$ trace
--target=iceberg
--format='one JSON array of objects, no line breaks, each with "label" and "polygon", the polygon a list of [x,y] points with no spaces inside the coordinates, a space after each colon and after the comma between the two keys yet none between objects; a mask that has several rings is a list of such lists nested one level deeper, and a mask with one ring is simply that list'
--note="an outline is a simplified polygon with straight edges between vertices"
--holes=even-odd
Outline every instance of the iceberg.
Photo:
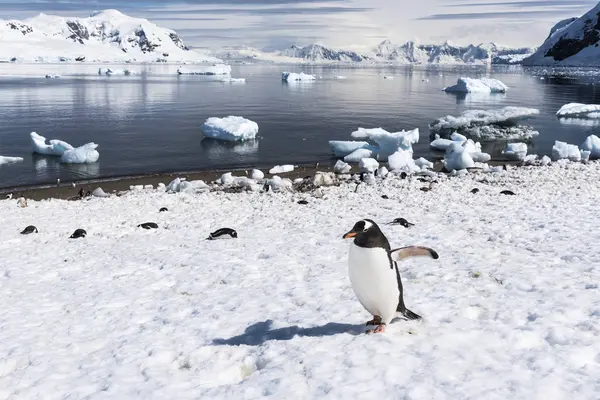
[{"label": "iceberg", "polygon": [[179,75],[229,75],[231,72],[231,66],[224,64],[215,64],[210,66],[195,66],[196,70],[191,70],[187,68],[183,67],[178,68],[177,73]]},{"label": "iceberg", "polygon": [[329,142],[329,144],[333,153],[335,157],[344,157],[350,154],[356,150],[363,148],[367,149],[374,148],[368,142],[362,141],[344,141],[334,140]]},{"label": "iceberg", "polygon": [[238,141],[242,141],[255,139],[259,129],[257,123],[239,116],[229,116],[224,118],[212,117],[208,118],[202,126],[202,130],[205,136],[213,139],[233,142]]},{"label": "iceberg", "polygon": [[302,72],[298,73],[287,72],[283,72],[282,75],[282,80],[286,82],[310,81],[313,81],[317,79],[314,75],[306,74]]},{"label": "iceberg", "polygon": [[454,132],[480,139],[491,140],[506,140],[527,139],[539,135],[539,132],[534,130],[530,127],[517,125],[520,120],[540,114],[539,109],[509,106],[497,110],[468,110],[462,113],[457,117],[449,115],[438,119],[432,122],[429,127],[432,134],[436,134],[440,137],[449,135]]},{"label": "iceberg", "polygon": [[589,135],[585,140],[580,147],[582,150],[590,152],[590,159],[600,159],[600,138],[595,135]]},{"label": "iceberg", "polygon": [[31,132],[30,136],[34,152],[40,154],[45,155],[62,156],[66,151],[74,149],[69,143],[60,140],[54,139],[49,141],[50,144],[46,144],[46,138],[40,135],[35,132]]},{"label": "iceberg", "polygon": [[23,160],[23,158],[19,157],[12,157],[4,156],[0,156],[0,165],[15,163],[24,161]]},{"label": "iceberg", "polygon": [[61,163],[76,164],[82,164],[95,163],[99,158],[99,152],[95,149],[99,146],[92,142],[91,142],[77,148],[71,149],[64,152],[61,157]]},{"label": "iceberg", "polygon": [[499,80],[491,78],[477,78],[479,79],[464,77],[460,77],[455,85],[444,88],[443,90],[447,92],[470,93],[505,93],[509,87]]},{"label": "iceberg", "polygon": [[508,143],[505,149],[502,153],[511,160],[515,160],[522,161],[524,160],[527,154],[527,143],[518,142],[516,143]]},{"label": "iceberg", "polygon": [[600,105],[592,104],[568,103],[560,108],[556,113],[557,117],[562,118],[577,118],[600,119]]}]

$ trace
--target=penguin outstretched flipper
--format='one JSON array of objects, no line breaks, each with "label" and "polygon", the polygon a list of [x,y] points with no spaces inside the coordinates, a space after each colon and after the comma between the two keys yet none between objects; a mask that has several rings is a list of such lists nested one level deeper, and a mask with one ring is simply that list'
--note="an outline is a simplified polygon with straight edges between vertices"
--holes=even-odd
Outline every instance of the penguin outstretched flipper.
[{"label": "penguin outstretched flipper", "polygon": [[400,261],[410,257],[424,256],[433,258],[434,259],[438,259],[439,257],[438,253],[434,250],[430,248],[421,246],[408,246],[399,248],[390,250],[391,259],[395,261]]}]

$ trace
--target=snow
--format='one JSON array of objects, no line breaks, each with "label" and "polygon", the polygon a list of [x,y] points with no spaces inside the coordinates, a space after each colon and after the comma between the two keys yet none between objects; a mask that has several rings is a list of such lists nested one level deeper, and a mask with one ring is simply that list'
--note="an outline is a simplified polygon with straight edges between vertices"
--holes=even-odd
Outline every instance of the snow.
[{"label": "snow", "polygon": [[434,134],[448,134],[451,132],[456,132],[476,138],[488,140],[504,140],[527,139],[540,134],[538,132],[529,127],[518,125],[519,121],[539,114],[539,109],[521,107],[507,106],[500,109],[494,110],[480,110],[478,109],[465,111],[457,117],[449,115],[436,120],[429,125],[430,131]]},{"label": "snow", "polygon": [[374,148],[368,142],[362,141],[347,141],[333,140],[328,142],[335,157],[344,157],[350,154],[356,150],[362,148]]},{"label": "snow", "polygon": [[[600,239],[595,220],[600,165],[592,163],[512,169],[482,184],[478,175],[439,180],[432,192],[422,193],[418,182],[392,176],[371,186],[344,185],[324,189],[325,199],[310,198],[310,212],[291,194],[166,193],[155,189],[81,202],[29,200],[26,208],[17,208],[15,200],[0,201],[4,229],[0,230],[3,288],[0,299],[6,306],[0,324],[0,339],[6,348],[2,361],[2,396],[8,398],[53,397],[135,399],[259,398],[267,394],[274,398],[371,398],[468,399],[599,398],[600,334],[597,278],[600,268],[595,250]],[[348,243],[340,236],[366,215],[378,222],[393,247],[415,244],[431,247],[440,254],[440,259],[412,258],[399,263],[407,306],[425,317],[422,322],[395,320],[382,335],[365,335],[365,321],[370,319],[350,288],[347,270]],[[204,240],[210,232],[222,227],[236,228],[239,239]],[[410,229],[384,224],[399,216],[417,224]],[[382,192],[403,199],[400,209],[381,199]],[[87,229],[88,237],[73,241],[67,238],[77,228]],[[139,223],[156,221],[160,229],[148,231],[136,227]],[[30,223],[40,230],[36,235],[18,235]],[[518,196],[499,196],[503,189],[512,189]],[[469,193],[474,186],[481,189],[475,196]]]},{"label": "snow", "polygon": [[444,91],[449,92],[472,93],[503,93],[507,91],[508,87],[504,83],[499,80],[485,77],[476,79],[477,78],[459,77],[456,85],[450,86],[443,89]]},{"label": "snow", "polygon": [[221,82],[226,83],[246,83],[246,79],[244,78],[225,78],[221,80]]},{"label": "snow", "polygon": [[379,168],[379,164],[378,161],[372,158],[364,158],[360,160],[359,164],[359,168],[361,172],[373,173]]},{"label": "snow", "polygon": [[590,152],[590,159],[600,159],[600,138],[595,135],[589,135],[580,147],[582,150]]},{"label": "snow", "polygon": [[508,143],[503,153],[508,158],[512,160],[516,160],[523,161],[527,154],[527,144],[520,142],[513,143]]},{"label": "snow", "polygon": [[23,160],[23,158],[19,157],[0,156],[0,165],[16,163],[24,161]]},{"label": "snow", "polygon": [[49,141],[49,144],[46,144],[46,138],[40,135],[35,132],[31,132],[30,135],[31,142],[34,152],[40,154],[45,155],[62,156],[66,150],[71,150],[74,148],[70,144],[60,140],[54,139]]},{"label": "snow", "polygon": [[105,10],[91,14],[88,18],[65,17],[42,14],[22,21],[12,20],[0,20],[0,34],[3,44],[0,50],[0,62],[33,63],[153,63],[157,62],[178,63],[186,62],[191,63],[217,62],[221,60],[198,51],[189,50],[174,31],[162,28],[145,19],[130,17],[116,10]]},{"label": "snow", "polygon": [[313,81],[317,79],[314,75],[306,74],[302,72],[298,73],[287,72],[283,72],[282,75],[282,80],[286,82],[310,81]]},{"label": "snow", "polygon": [[467,148],[466,143],[453,142],[447,149],[445,155],[443,162],[445,167],[448,171],[457,170],[455,171],[463,170],[469,168],[475,167],[475,163]]},{"label": "snow", "polygon": [[208,66],[194,66],[194,69],[190,69],[185,67],[178,68],[177,73],[179,75],[229,75],[231,72],[231,66],[224,64],[216,64]]},{"label": "snow", "polygon": [[95,149],[99,146],[94,143],[88,143],[81,146],[73,149],[67,150],[63,153],[60,160],[62,163],[75,164],[82,164],[95,163],[99,158],[99,152]]},{"label": "snow", "polygon": [[205,136],[214,139],[226,141],[242,141],[255,139],[259,129],[257,123],[239,116],[229,116],[224,118],[212,117],[208,118],[202,126],[202,130]]},{"label": "snow", "polygon": [[571,161],[581,161],[581,153],[577,145],[569,144],[565,142],[560,141],[556,141],[552,149],[552,159],[555,161],[563,159],[567,159]]},{"label": "snow", "polygon": [[269,172],[271,174],[278,174],[292,172],[294,169],[294,165],[277,165],[270,169]]},{"label": "snow", "polygon": [[600,105],[592,104],[570,103],[566,104],[559,109],[556,114],[560,118],[585,118],[596,119],[600,118]]}]

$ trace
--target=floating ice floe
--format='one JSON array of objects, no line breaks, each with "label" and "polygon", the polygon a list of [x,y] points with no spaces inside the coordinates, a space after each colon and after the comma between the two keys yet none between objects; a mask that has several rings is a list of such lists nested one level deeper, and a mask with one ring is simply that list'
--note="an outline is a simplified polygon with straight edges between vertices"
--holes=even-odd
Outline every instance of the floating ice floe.
[{"label": "floating ice floe", "polygon": [[569,144],[565,142],[560,141],[556,141],[552,149],[552,160],[557,161],[563,159],[567,159],[571,161],[581,161],[589,158],[590,154],[590,151],[581,151],[577,145]]},{"label": "floating ice floe", "polygon": [[40,154],[45,155],[62,156],[66,150],[71,150],[74,148],[68,143],[60,140],[54,139],[50,140],[48,145],[46,142],[46,138],[40,135],[35,132],[31,132],[30,136],[33,149],[34,152]]},{"label": "floating ice floe", "polygon": [[368,129],[359,127],[358,130],[351,133],[351,137],[361,139],[367,139],[377,143],[376,151],[378,158],[378,160],[383,161],[387,160],[388,156],[394,153],[399,149],[406,150],[412,153],[412,144],[417,143],[419,139],[419,129],[417,128],[409,131],[389,132],[381,128],[374,128]]},{"label": "floating ice floe", "polygon": [[508,143],[505,149],[502,153],[509,159],[514,160],[523,161],[527,154],[527,143],[518,142],[516,143]]},{"label": "floating ice floe", "polygon": [[394,80],[394,76],[384,76],[384,79],[389,80]]},{"label": "floating ice floe", "polygon": [[99,152],[95,149],[99,146],[95,143],[91,142],[79,147],[68,150],[63,153],[61,157],[61,162],[71,164],[80,164],[95,163],[99,158]]},{"label": "floating ice floe", "polygon": [[557,117],[562,118],[579,118],[596,119],[600,119],[600,105],[592,104],[570,103],[561,107],[556,113]]},{"label": "floating ice floe", "polygon": [[348,78],[345,76],[337,75],[339,76],[334,76],[334,79],[339,80],[344,80]]},{"label": "floating ice floe", "polygon": [[282,75],[282,80],[286,82],[312,81],[316,80],[315,76],[310,74],[306,74],[302,72],[298,73],[287,72],[283,72]]},{"label": "floating ice floe", "polygon": [[333,153],[334,157],[344,157],[359,149],[363,148],[368,149],[374,147],[367,142],[363,141],[346,141],[334,140],[329,142],[329,144]]},{"label": "floating ice floe", "polygon": [[46,74],[45,77],[47,79],[55,79],[60,78],[60,75],[54,74]]},{"label": "floating ice floe", "polygon": [[350,172],[351,170],[351,166],[347,163],[341,160],[338,160],[334,166],[334,172],[337,174],[346,174]]},{"label": "floating ice floe", "polygon": [[23,158],[19,157],[12,157],[4,156],[0,156],[0,165],[15,163],[22,162],[23,160]]},{"label": "floating ice floe", "polygon": [[527,139],[539,135],[539,132],[530,127],[517,125],[520,120],[540,114],[538,109],[508,106],[501,109],[495,110],[468,110],[462,113],[457,117],[449,115],[438,119],[432,122],[429,127],[432,134],[437,134],[441,137],[448,136],[453,132],[457,132],[474,138],[488,140],[504,140]]},{"label": "floating ice floe", "polygon": [[205,136],[213,139],[233,142],[238,141],[242,141],[255,139],[259,129],[257,123],[239,116],[229,116],[224,118],[212,117],[208,118],[202,126],[202,130]]},{"label": "floating ice floe", "polygon": [[460,77],[455,85],[444,88],[443,90],[447,92],[472,93],[505,93],[509,88],[502,82],[496,79],[490,78],[477,78]]},{"label": "floating ice floe", "polygon": [[225,78],[221,80],[221,82],[226,83],[246,83],[246,79],[244,78]]},{"label": "floating ice floe", "polygon": [[294,165],[277,165],[269,170],[269,173],[272,174],[276,174],[292,172],[294,169]]},{"label": "floating ice floe", "polygon": [[590,159],[600,159],[600,138],[595,135],[589,135],[581,145],[581,149],[590,152]]},{"label": "floating ice floe", "polygon": [[98,71],[98,75],[117,76],[125,76],[134,75],[138,74],[134,71],[129,69],[124,69],[104,68],[99,68]]},{"label": "floating ice floe", "polygon": [[445,167],[447,171],[457,170],[455,171],[463,170],[469,168],[475,167],[475,162],[466,147],[466,143],[453,142],[447,149],[445,155],[443,162]]},{"label": "floating ice floe", "polygon": [[224,64],[215,64],[211,66],[194,66],[195,70],[191,70],[187,68],[183,67],[178,68],[177,73],[179,75],[229,75],[231,72],[231,66]]}]

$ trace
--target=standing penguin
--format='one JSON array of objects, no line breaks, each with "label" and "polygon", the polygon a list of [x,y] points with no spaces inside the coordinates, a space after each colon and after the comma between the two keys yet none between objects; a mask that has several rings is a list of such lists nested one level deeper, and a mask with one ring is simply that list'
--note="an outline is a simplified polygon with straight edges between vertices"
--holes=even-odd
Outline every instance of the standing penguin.
[{"label": "standing penguin", "polygon": [[389,324],[397,312],[410,320],[421,319],[419,315],[406,308],[403,298],[403,289],[397,261],[416,256],[427,256],[435,259],[439,258],[438,254],[430,248],[413,246],[391,249],[389,242],[376,223],[369,219],[363,219],[355,224],[351,231],[344,234],[343,239],[354,238],[353,242],[350,247],[348,260],[349,274],[352,287],[362,306],[374,316],[373,320],[367,322],[367,325],[376,325],[376,329],[367,331],[377,333],[384,332],[385,326]]}]

